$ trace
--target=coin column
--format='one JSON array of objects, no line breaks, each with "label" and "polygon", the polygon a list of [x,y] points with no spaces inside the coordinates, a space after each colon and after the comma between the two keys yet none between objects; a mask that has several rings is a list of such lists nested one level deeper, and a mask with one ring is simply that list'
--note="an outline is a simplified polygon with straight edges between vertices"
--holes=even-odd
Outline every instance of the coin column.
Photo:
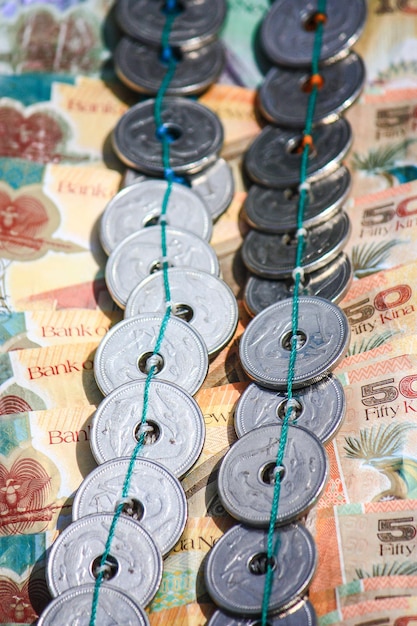
[{"label": "coin column", "polygon": [[343,4],[335,0],[308,2],[297,0],[276,0],[261,27],[261,37],[266,53],[278,66],[270,71],[260,90],[260,110],[275,126],[266,126],[247,152],[244,166],[252,183],[245,206],[248,223],[256,229],[249,233],[243,245],[242,258],[251,273],[245,292],[246,307],[255,316],[243,334],[239,352],[244,370],[253,381],[239,401],[235,415],[235,427],[239,438],[223,459],[218,476],[219,495],[225,509],[241,523],[225,533],[208,555],[205,572],[207,589],[219,608],[212,618],[209,626],[240,626],[258,623],[264,626],[311,626],[317,623],[313,607],[304,597],[316,568],[316,551],[313,539],[299,519],[317,502],[327,480],[328,463],[323,444],[336,432],[345,413],[343,386],[330,373],[347,351],[350,334],[347,318],[335,303],[346,293],[351,277],[350,262],[342,252],[349,233],[349,219],[341,208],[349,190],[349,172],[340,164],[351,143],[350,126],[339,114],[357,97],[364,82],[363,62],[350,49],[363,28],[366,12],[364,0]]},{"label": "coin column", "polygon": [[[158,77],[151,88],[144,79],[144,89],[155,93],[156,98],[136,105],[122,117],[114,132],[114,145],[120,157],[144,175],[163,176],[165,180],[145,178],[117,194],[105,209],[99,234],[109,256],[105,276],[111,294],[122,309],[129,303],[127,318],[113,327],[99,345],[93,362],[96,381],[105,396],[94,415],[91,434],[91,447],[99,466],[85,478],[73,501],[73,523],[64,530],[51,549],[47,566],[47,581],[54,599],[39,619],[39,626],[70,623],[77,616],[80,626],[108,623],[147,625],[148,619],[143,609],[157,592],[162,577],[162,559],[177,543],[186,523],[186,498],[178,479],[195,463],[203,446],[205,429],[202,413],[192,396],[200,388],[208,369],[208,356],[217,352],[232,336],[237,324],[237,304],[230,290],[218,277],[220,264],[208,242],[212,227],[211,210],[199,193],[179,183],[189,174],[204,175],[205,169],[219,171],[217,156],[222,146],[222,127],[217,117],[202,105],[179,97],[166,97],[166,93],[177,95],[198,92],[209,83],[196,87],[195,65],[190,77],[186,51],[194,50],[194,57],[213,59],[201,45],[220,48],[214,38],[225,14],[225,3],[217,0],[213,14],[213,1],[193,3],[171,1],[155,11],[155,2],[120,0],[117,9],[120,25],[130,29],[136,24],[141,42],[122,39],[116,57],[120,66],[126,44],[144,55],[142,65],[137,56],[137,66]],[[136,291],[143,281],[145,305]],[[204,310],[214,308],[213,319],[208,320]],[[210,73],[213,81],[220,70],[217,62],[216,73]],[[129,298],[135,290],[135,301]]]}]

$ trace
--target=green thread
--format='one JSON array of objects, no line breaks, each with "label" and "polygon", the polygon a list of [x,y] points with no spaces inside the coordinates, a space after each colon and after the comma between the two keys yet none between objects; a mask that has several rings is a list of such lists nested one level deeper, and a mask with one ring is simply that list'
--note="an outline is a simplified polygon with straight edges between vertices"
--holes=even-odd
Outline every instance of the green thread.
[{"label": "green thread", "polygon": [[[261,626],[267,626],[268,611],[272,589],[274,574],[273,563],[278,554],[280,543],[279,534],[274,544],[275,521],[278,513],[281,484],[280,475],[277,470],[276,474],[267,540],[267,567],[262,604]],[[303,149],[300,167],[300,183],[301,187],[297,211],[297,231],[296,268],[301,267],[305,241],[303,232],[300,230],[303,226],[305,205],[307,197],[307,191],[303,185],[307,178],[308,159],[310,147],[307,143]],[[299,299],[299,293],[301,278],[300,273],[296,271],[294,279],[295,284],[292,305],[292,336],[288,370],[287,391],[288,400],[293,400],[293,384],[295,373],[297,342]],[[276,461],[276,469],[282,467],[285,453],[291,416],[294,409],[289,402],[283,421]],[[316,26],[312,57],[312,74],[317,74],[318,72],[322,40],[323,23],[319,22]],[[315,84],[310,93],[307,108],[304,135],[311,135],[318,88]],[[318,0],[317,12],[326,13],[326,0]]]},{"label": "green thread", "polygon": [[[176,62],[169,46],[169,38],[173,22],[176,16],[176,11],[167,14],[167,18],[164,27],[161,40],[162,49],[168,59],[167,71],[156,96],[154,107],[154,117],[156,129],[162,144],[162,160],[167,186],[163,199],[160,218],[161,234],[162,267],[166,308],[152,356],[158,355],[171,314],[171,293],[168,272],[166,226],[166,215],[172,188],[172,171],[170,165],[170,140],[166,133],[162,118],[163,99],[175,72]],[[131,456],[122,489],[122,498],[127,498],[136,460],[145,441],[145,433],[142,427],[146,424],[149,405],[149,395],[151,382],[156,372],[156,366],[152,364],[147,375],[144,390],[144,396],[138,441]],[[123,510],[123,501],[117,505],[111,524],[100,564],[100,570],[95,582],[89,626],[95,626],[97,614],[100,589],[104,578],[104,569],[110,554],[112,542],[116,531],[117,524]],[[176,4],[174,0],[173,5],[174,10]]]}]

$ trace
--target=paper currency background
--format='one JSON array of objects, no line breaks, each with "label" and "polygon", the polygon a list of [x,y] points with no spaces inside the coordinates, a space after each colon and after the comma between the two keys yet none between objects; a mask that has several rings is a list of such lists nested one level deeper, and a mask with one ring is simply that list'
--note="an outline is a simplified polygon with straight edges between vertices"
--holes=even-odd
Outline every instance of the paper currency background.
[{"label": "paper currency background", "polygon": [[[0,625],[32,624],[48,599],[43,573],[45,553],[59,531],[69,523],[72,497],[80,481],[95,465],[89,449],[90,418],[101,398],[91,371],[94,351],[105,331],[120,318],[105,289],[103,274],[105,257],[97,238],[97,222],[106,204],[122,183],[123,168],[110,148],[109,135],[117,120],[137,98],[115,79],[110,55],[119,34],[112,19],[112,2],[105,0],[0,0],[0,600]],[[417,444],[417,286],[417,3],[413,0],[370,0],[367,26],[357,47],[367,66],[367,85],[362,98],[347,114],[354,130],[354,144],[346,160],[355,179],[349,211],[354,229],[347,250],[353,261],[356,279],[342,304],[353,329],[349,354],[336,371],[346,390],[348,408],[346,420],[335,440],[327,446],[332,472],[326,491],[307,521],[319,545],[319,567],[310,592],[322,625],[376,623],[398,625],[417,613],[416,550]],[[149,610],[152,625],[203,625],[214,610],[202,583],[202,563],[209,549],[232,523],[217,500],[216,473],[219,461],[235,439],[232,411],[247,382],[238,360],[237,344],[247,319],[241,306],[241,320],[235,337],[210,366],[209,376],[197,397],[205,418],[207,437],[201,458],[182,481],[188,497],[189,520],[182,538],[165,561],[163,583]],[[221,116],[226,132],[224,155],[233,167],[236,184],[235,200],[216,224],[212,241],[221,262],[223,276],[240,300],[244,280],[238,253],[246,227],[239,214],[246,194],[239,169],[242,153],[261,129],[255,111],[256,89],[268,67],[257,46],[256,31],[270,3],[266,0],[229,0],[229,14],[222,34],[227,50],[227,65],[219,83],[200,98]]]}]

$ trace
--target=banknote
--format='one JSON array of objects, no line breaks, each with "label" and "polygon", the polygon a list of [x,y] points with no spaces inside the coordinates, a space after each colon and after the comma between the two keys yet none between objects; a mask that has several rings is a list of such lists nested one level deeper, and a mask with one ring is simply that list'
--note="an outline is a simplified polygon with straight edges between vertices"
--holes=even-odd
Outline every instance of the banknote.
[{"label": "banknote", "polygon": [[91,343],[95,341],[99,343],[110,327],[123,318],[122,311],[106,311],[86,309],[65,309],[61,310],[14,312],[0,316],[0,352],[7,352],[12,350],[44,347],[85,342]]},{"label": "banknote", "polygon": [[411,596],[407,598],[392,598],[365,602],[352,605],[323,616],[318,619],[318,626],[414,626],[417,620],[417,596]]},{"label": "banknote", "polygon": [[151,626],[165,626],[170,623],[174,626],[205,626],[216,609],[215,604],[203,603],[186,603],[188,604],[179,605],[172,608],[153,612],[149,615],[149,619]]}]

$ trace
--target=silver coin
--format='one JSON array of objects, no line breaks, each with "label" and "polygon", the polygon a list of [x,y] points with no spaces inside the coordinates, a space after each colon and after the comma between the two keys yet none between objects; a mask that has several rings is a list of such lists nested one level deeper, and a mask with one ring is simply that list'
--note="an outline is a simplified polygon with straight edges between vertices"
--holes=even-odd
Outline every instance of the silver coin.
[{"label": "silver coin", "polygon": [[[65,591],[53,600],[42,613],[37,622],[38,626],[54,626],[68,624],[75,624],[79,626],[90,626],[91,612],[94,590],[94,584],[85,584]],[[96,623],[105,626],[120,624],[124,626],[149,626],[149,620],[144,610],[127,595],[116,588],[104,585],[100,590],[96,618]]]},{"label": "silver coin", "polygon": [[[143,314],[119,322],[110,329],[97,348],[94,359],[94,373],[97,384],[104,395],[127,382],[146,379],[151,365],[150,360],[157,341],[164,315],[155,314]],[[208,353],[203,340],[197,331],[184,321],[171,315],[168,321],[160,350],[156,359],[154,376],[176,384],[192,395],[196,393],[204,381],[208,368]]]},{"label": "silver coin", "polygon": [[[104,553],[110,527],[114,516],[108,513],[86,516],[67,526],[53,544],[48,557],[46,573],[47,583],[51,594],[55,597],[67,590],[88,583],[95,583],[94,570],[99,566],[101,557]],[[103,582],[103,587],[114,587],[126,593],[141,606],[146,606],[157,592],[162,576],[162,557],[152,537],[140,524],[122,515],[118,520],[112,542],[109,561],[112,565],[109,575]]]},{"label": "silver coin", "polygon": [[[297,218],[299,198],[299,192],[295,189],[273,189],[252,184],[250,188],[244,204],[245,218],[252,228],[272,234],[286,233],[297,228]],[[306,200],[303,219],[303,224],[305,228],[316,226],[334,215],[346,201],[351,188],[351,177],[348,169],[344,166],[319,181],[312,183]]]},{"label": "silver coin", "polygon": [[[171,46],[180,46],[184,51],[200,47],[214,38],[221,27],[226,14],[226,5],[225,0],[181,0],[179,4],[180,9],[172,24],[169,40]],[[116,18],[122,30],[134,38],[151,45],[160,45],[163,29],[167,19],[167,12],[161,10],[162,3],[154,0],[119,0],[116,5]]]},{"label": "silver coin", "polygon": [[[267,531],[237,525],[226,532],[217,542],[208,555],[205,570],[205,581],[208,592],[216,604],[223,610],[245,616],[257,616],[261,614],[264,590],[267,553]],[[274,544],[279,546],[274,561],[274,574],[269,608],[272,613],[289,608],[307,588],[313,576],[316,566],[316,548],[310,533],[300,524],[291,524],[275,530],[274,537]]]},{"label": "silver coin", "polygon": [[[223,129],[218,116],[202,104],[184,98],[166,97],[163,103],[162,114],[163,128],[170,139],[169,162],[172,169],[179,175],[196,173],[215,162],[221,149],[223,141]],[[164,175],[163,154],[163,143],[160,138],[160,129],[156,129],[154,112],[155,99],[149,99],[130,108],[119,120],[113,132],[112,139],[114,150],[125,164],[147,174],[159,176]]]},{"label": "silver coin", "polygon": [[[220,499],[227,512],[241,522],[250,526],[269,528],[272,503],[275,485],[271,479],[276,463],[281,434],[281,424],[261,426],[249,432],[236,441],[223,458],[218,475],[218,487]],[[325,486],[328,473],[328,463],[324,447],[316,436],[301,426],[289,426],[283,465],[279,503],[276,524],[281,525],[296,520],[306,513],[317,501]]]},{"label": "silver coin", "polygon": [[[274,63],[289,67],[310,67],[314,36],[314,30],[308,30],[308,20],[317,10],[317,2],[310,0],[276,0],[264,19],[261,29],[261,40],[263,48],[266,53]],[[346,55],[360,35],[365,24],[367,9],[365,0],[353,0],[348,3],[342,3],[338,0],[329,0],[326,5],[327,20],[323,27],[320,57],[321,62],[332,62]]]},{"label": "silver coin", "polygon": [[[259,96],[259,105],[262,115],[269,121],[280,126],[295,128],[304,128],[309,97],[309,92],[303,88],[310,76],[309,72],[301,69],[296,70],[281,68],[272,68],[268,73],[260,89]],[[319,91],[313,118],[314,125],[321,122],[329,123],[336,120],[342,112],[349,108],[359,96],[365,82],[365,70],[363,62],[359,56],[352,52],[345,58],[321,69],[320,74],[324,80],[324,85]]]},{"label": "silver coin", "polygon": [[[248,176],[256,183],[270,187],[280,189],[285,188],[299,184],[302,154],[297,152],[297,147],[301,139],[301,134],[293,130],[285,130],[266,126],[251,145],[245,156],[245,166]],[[351,127],[345,119],[342,118],[332,123],[319,125],[312,130],[314,149],[308,159],[307,174],[307,182],[313,182],[335,171],[348,151],[352,141]]]},{"label": "silver coin", "polygon": [[[124,506],[124,513],[136,519],[150,533],[164,557],[175,545],[183,532],[187,517],[187,505],[184,491],[176,477],[167,469],[158,463],[149,459],[137,458],[134,463],[128,497],[132,500]],[[102,464],[88,474],[76,492],[72,508],[72,519],[76,520],[87,515],[105,512],[114,513],[121,495],[124,482],[130,463],[130,458],[119,458]]]},{"label": "silver coin", "polygon": [[[268,615],[268,626],[317,626],[318,623],[314,609],[309,601],[304,601],[283,613],[276,615]],[[229,615],[219,610],[217,610],[213,615],[208,623],[208,626],[260,626],[259,619],[254,619]]]},{"label": "silver coin", "polygon": [[[295,394],[296,406],[293,414],[296,419],[296,425],[301,426],[314,433],[319,440],[324,443],[334,436],[340,426],[346,412],[346,402],[343,388],[338,379],[330,375],[318,382],[300,389]],[[281,424],[286,414],[288,396],[287,392],[270,390],[259,386],[254,383],[248,387],[240,398],[237,404],[234,417],[234,424],[237,435],[241,437],[254,429],[264,425]]]},{"label": "silver coin", "polygon": [[[318,381],[331,371],[343,358],[349,345],[350,329],[346,316],[339,307],[321,298],[302,295],[299,299],[297,345],[298,343],[293,388],[299,388]],[[292,331],[292,299],[287,299],[272,305],[260,313],[250,322],[242,336],[239,348],[242,366],[251,379],[268,388],[284,390],[287,388],[288,372]]]},{"label": "silver coin", "polygon": [[[198,459],[204,443],[205,427],[203,416],[197,402],[182,389],[170,383],[153,379],[149,388],[149,400],[146,418],[147,422],[145,440],[140,452],[140,457],[156,461],[160,463],[178,477],[184,475]],[[90,443],[93,455],[98,463],[103,463],[109,460],[131,456],[137,444],[142,417],[145,383],[141,381],[126,384],[113,391],[100,403],[93,417]]]},{"label": "silver coin", "polygon": [[[318,296],[337,304],[346,294],[351,284],[353,276],[353,270],[349,257],[342,252],[325,267],[306,275],[300,291],[300,295]],[[257,276],[250,276],[245,286],[243,301],[245,308],[251,316],[255,316],[270,305],[282,300],[293,297],[294,291],[294,279],[272,280],[264,279]]]},{"label": "silver coin", "polygon": [[[190,323],[200,334],[206,344],[209,356],[213,355],[226,345],[233,335],[238,321],[238,309],[236,299],[232,291],[225,282],[216,277],[201,271],[190,268],[170,268],[168,272],[172,304],[172,314],[181,318]],[[144,280],[132,291],[126,305],[125,318],[143,313],[154,312],[164,314],[166,307],[163,273],[159,272]]]},{"label": "silver coin", "polygon": [[[253,230],[248,233],[243,243],[241,252],[243,263],[251,272],[264,278],[277,279],[283,279],[291,277],[296,264],[297,252],[297,240],[291,232],[285,235],[277,234],[270,234]],[[337,257],[346,245],[350,234],[351,227],[349,218],[346,212],[340,211],[325,222],[309,229],[304,239],[305,243],[302,258],[302,267],[307,274],[318,270],[326,266]]]},{"label": "silver coin", "polygon": [[[102,246],[108,255],[126,237],[146,227],[158,224],[167,187],[167,182],[163,180],[148,180],[133,184],[117,193],[106,206],[101,218],[99,235]],[[165,215],[167,224],[185,230],[190,231],[209,242],[212,232],[212,217],[205,203],[198,194],[181,184],[173,183],[169,197],[167,211]]]},{"label": "silver coin", "polygon": [[[120,80],[133,90],[150,95],[156,95],[167,72],[167,63],[162,60],[159,47],[152,47],[127,37],[123,37],[117,46],[114,55],[115,70]],[[214,41],[196,50],[182,52],[176,65],[175,72],[165,92],[166,96],[182,96],[199,94],[216,81],[222,70],[224,62],[224,50],[221,41]]]},{"label": "silver coin", "polygon": [[[139,283],[151,274],[162,269],[161,226],[154,226],[131,234],[120,242],[113,250],[108,259],[105,270],[106,283],[111,296],[120,307],[124,308],[130,294]],[[214,251],[207,242],[191,232],[169,226],[165,228],[168,262],[169,267],[192,267],[214,275],[219,275],[219,261]]]}]

